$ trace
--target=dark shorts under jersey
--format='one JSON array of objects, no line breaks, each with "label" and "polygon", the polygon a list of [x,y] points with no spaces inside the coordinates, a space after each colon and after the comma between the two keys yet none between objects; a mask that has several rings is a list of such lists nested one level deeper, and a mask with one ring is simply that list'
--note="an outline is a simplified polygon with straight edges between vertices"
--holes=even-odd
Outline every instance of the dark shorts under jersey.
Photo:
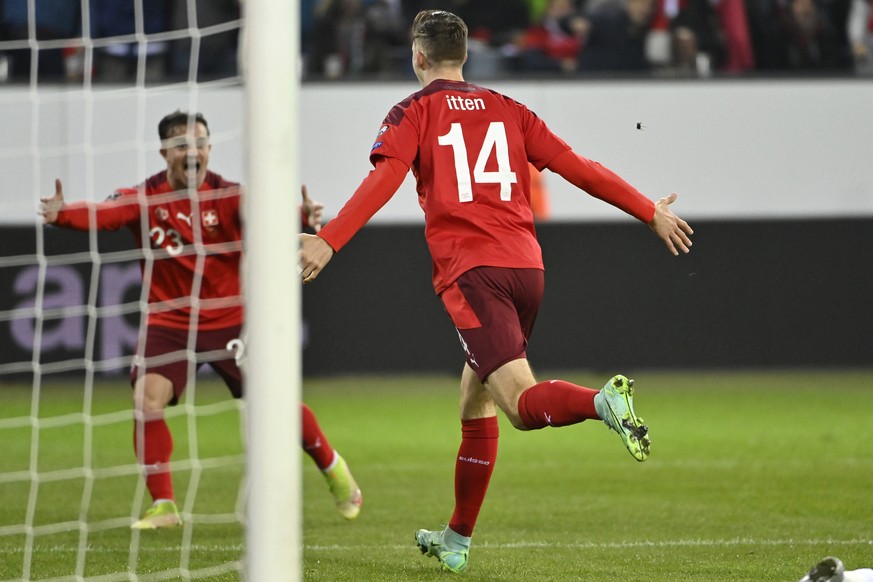
[{"label": "dark shorts under jersey", "polygon": [[456,326],[467,361],[483,383],[491,373],[507,362],[526,357],[526,346],[534,325],[543,296],[544,284],[544,272],[538,269],[520,269],[489,267],[479,267],[464,273],[440,295],[446,309]]},{"label": "dark shorts under jersey", "polygon": [[[189,362],[186,352],[190,335],[187,330],[156,326],[148,326],[145,344],[145,366],[136,358],[131,370],[131,382],[133,386],[142,373],[156,373],[168,378],[173,384],[173,397],[168,404],[176,405],[185,390],[189,374]],[[197,359],[193,364],[197,370],[204,364],[210,365],[222,378],[235,398],[242,397],[242,376],[234,358],[234,354],[227,350],[227,342],[240,337],[241,325],[214,330],[202,330],[197,333],[195,350]]]}]

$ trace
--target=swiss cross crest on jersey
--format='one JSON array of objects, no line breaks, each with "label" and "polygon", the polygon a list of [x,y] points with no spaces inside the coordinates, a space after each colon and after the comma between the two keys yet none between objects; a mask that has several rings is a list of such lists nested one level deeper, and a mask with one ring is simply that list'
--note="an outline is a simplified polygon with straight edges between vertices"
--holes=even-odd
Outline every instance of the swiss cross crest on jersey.
[{"label": "swiss cross crest on jersey", "polygon": [[202,224],[206,227],[216,227],[219,223],[219,219],[217,211],[214,209],[210,209],[201,211]]}]

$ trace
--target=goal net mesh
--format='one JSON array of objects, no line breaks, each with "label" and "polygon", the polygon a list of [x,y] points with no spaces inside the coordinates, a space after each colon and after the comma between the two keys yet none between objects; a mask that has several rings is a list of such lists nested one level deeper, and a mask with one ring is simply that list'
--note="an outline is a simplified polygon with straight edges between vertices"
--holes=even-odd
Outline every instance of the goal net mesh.
[{"label": "goal net mesh", "polygon": [[23,0],[0,2],[0,119],[4,120],[0,165],[4,193],[0,198],[0,331],[3,349],[0,355],[0,442],[4,442],[0,468],[0,580],[152,580],[239,577],[243,562],[245,466],[242,405],[206,367],[197,371],[193,350],[188,350],[188,387],[178,406],[167,408],[166,417],[175,444],[171,466],[183,527],[154,532],[129,529],[151,503],[133,447],[133,419],[129,373],[140,339],[139,322],[146,308],[149,268],[140,273],[140,262],[155,259],[135,246],[129,232],[79,232],[43,225],[37,214],[40,198],[52,196],[56,177],[62,180],[66,201],[103,201],[118,188],[135,186],[167,166],[159,154],[158,121],[172,111],[202,112],[210,122],[212,152],[210,167],[230,180],[244,182],[244,98],[236,59],[242,21],[237,1],[191,0],[168,3],[143,0],[46,2]]}]

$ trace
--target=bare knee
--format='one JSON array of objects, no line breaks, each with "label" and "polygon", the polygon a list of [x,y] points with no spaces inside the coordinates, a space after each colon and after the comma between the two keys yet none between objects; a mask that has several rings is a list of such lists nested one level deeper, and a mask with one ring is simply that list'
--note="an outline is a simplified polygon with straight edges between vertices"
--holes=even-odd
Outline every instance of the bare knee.
[{"label": "bare knee", "polygon": [[461,419],[469,419],[490,417],[496,415],[496,407],[494,401],[473,371],[466,365],[462,377],[460,391],[460,402],[459,411]]},{"label": "bare knee", "polygon": [[508,362],[494,371],[486,380],[485,385],[489,393],[515,429],[525,431],[530,430],[523,422],[519,413],[518,402],[522,393],[531,386],[535,384],[534,378],[526,359],[522,358]]},{"label": "bare knee", "polygon": [[171,381],[162,375],[156,374],[146,374],[138,379],[135,384],[133,392],[134,406],[136,411],[142,413],[146,418],[158,416],[162,415],[164,409],[171,400],[173,393],[173,385]]},{"label": "bare knee", "polygon": [[530,429],[522,422],[518,407],[518,402],[520,394],[515,391],[511,391],[507,393],[496,390],[489,386],[491,395],[493,393],[493,400],[504,414],[514,428],[520,430],[525,431]]},{"label": "bare knee", "polygon": [[514,428],[521,431],[527,431],[532,430],[524,424],[521,419],[517,412],[513,415],[507,414],[507,417],[511,423]]},{"label": "bare knee", "polygon": [[518,410],[518,398],[516,397],[510,402],[504,403],[501,407],[505,415],[515,429],[522,431],[526,431],[530,430],[523,422]]}]

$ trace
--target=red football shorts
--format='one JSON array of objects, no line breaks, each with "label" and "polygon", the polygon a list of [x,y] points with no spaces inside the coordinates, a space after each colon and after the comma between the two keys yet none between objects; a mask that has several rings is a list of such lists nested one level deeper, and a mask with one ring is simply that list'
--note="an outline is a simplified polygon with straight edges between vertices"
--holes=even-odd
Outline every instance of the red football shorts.
[{"label": "red football shorts", "polygon": [[542,300],[544,288],[544,272],[538,269],[522,269],[491,267],[478,267],[464,273],[440,295],[447,312],[452,319],[458,332],[467,362],[483,383],[492,372],[509,361],[526,357],[526,347]]},{"label": "red football shorts", "polygon": [[[189,375],[189,362],[186,354],[189,338],[188,330],[149,325],[146,332],[144,355],[145,359],[144,365],[137,357],[131,369],[131,386],[142,374],[149,373],[161,374],[172,382],[174,394],[169,404],[176,405],[184,392]],[[227,344],[230,340],[239,338],[241,333],[241,325],[219,329],[198,331],[195,340],[196,359],[193,363],[192,374],[204,364],[210,365],[222,378],[235,398],[242,397],[242,376],[234,358],[234,354],[227,350]]]}]

